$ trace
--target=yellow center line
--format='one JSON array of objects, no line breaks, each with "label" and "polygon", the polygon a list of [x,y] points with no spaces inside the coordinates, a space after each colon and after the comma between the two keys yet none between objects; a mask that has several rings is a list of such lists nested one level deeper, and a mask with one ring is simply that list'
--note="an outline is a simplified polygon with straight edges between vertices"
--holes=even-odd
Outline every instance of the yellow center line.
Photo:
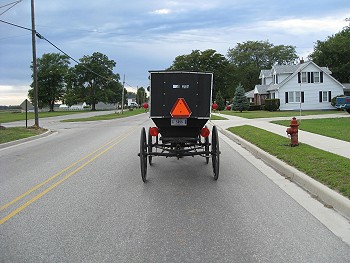
[{"label": "yellow center line", "polygon": [[[125,135],[123,134],[117,137],[118,138],[123,137],[101,152],[83,164],[72,172],[67,175],[34,197],[21,206],[16,209],[12,212],[6,216],[0,219],[0,225],[4,223],[11,218],[44,195],[50,191],[55,188],[90,163],[108,151],[118,144],[130,135],[137,127],[133,127],[133,128],[128,130]],[[81,161],[87,158],[98,151],[102,148],[113,142],[118,139],[115,139],[101,147],[97,150],[81,159],[63,170],[47,180],[31,189],[28,191],[2,207],[1,208],[5,207],[5,208],[21,199],[27,195],[40,187],[56,177],[75,165]]]}]

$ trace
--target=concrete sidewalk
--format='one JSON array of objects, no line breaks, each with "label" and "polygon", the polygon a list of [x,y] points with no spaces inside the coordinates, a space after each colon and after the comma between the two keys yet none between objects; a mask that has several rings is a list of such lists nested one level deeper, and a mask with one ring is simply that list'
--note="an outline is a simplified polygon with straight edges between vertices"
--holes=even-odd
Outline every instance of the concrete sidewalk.
[{"label": "concrete sidewalk", "polygon": [[[267,118],[253,119],[249,119],[228,115],[217,113],[219,114],[214,114],[220,116],[227,118],[229,120],[212,120],[211,122],[220,128],[225,130],[230,127],[245,125],[249,125],[263,129],[285,137],[287,138],[286,127],[276,124],[270,123],[270,121],[277,120],[292,120],[288,117]],[[348,142],[328,137],[304,131],[299,130],[299,142],[304,143],[323,150],[345,157],[350,159],[350,142]],[[349,114],[345,112],[335,114],[315,115],[296,117],[298,121],[305,119],[334,118],[349,118],[350,116]]]}]

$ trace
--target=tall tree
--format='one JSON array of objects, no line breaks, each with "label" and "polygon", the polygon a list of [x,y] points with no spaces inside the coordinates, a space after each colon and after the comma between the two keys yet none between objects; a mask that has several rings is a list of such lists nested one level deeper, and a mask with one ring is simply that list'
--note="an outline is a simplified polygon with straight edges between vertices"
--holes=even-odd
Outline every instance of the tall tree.
[{"label": "tall tree", "polygon": [[247,90],[253,89],[255,85],[259,83],[259,74],[261,69],[269,69],[275,64],[285,64],[294,63],[298,57],[296,54],[295,47],[282,45],[275,46],[267,41],[249,41],[242,43],[238,43],[235,47],[228,50],[227,56],[230,63],[235,67],[234,78],[237,83],[242,83]]},{"label": "tall tree", "polygon": [[213,95],[214,99],[216,97],[216,93],[220,90],[222,94],[225,98],[229,98],[229,89],[232,75],[230,70],[232,70],[228,61],[223,55],[212,49],[210,49],[203,51],[197,50],[193,50],[190,54],[177,56],[168,70],[173,70],[196,71],[206,71],[213,72],[214,77],[213,84],[214,88]]},{"label": "tall tree", "polygon": [[309,58],[317,64],[321,66],[328,66],[332,72],[332,76],[340,82],[345,83],[350,82],[350,27],[348,26],[338,33],[329,37],[324,41],[317,40],[313,53],[310,54]]},{"label": "tall tree", "polygon": [[103,102],[105,103],[118,101],[119,96],[121,97],[122,86],[119,82],[120,78],[119,74],[114,74],[113,69],[116,65],[116,61],[109,60],[107,56],[99,52],[95,52],[90,56],[85,56],[80,59],[80,63],[70,70],[67,96],[65,97],[66,101],[73,102],[85,102],[90,105],[92,110],[96,110],[95,105],[99,102]]},{"label": "tall tree", "polygon": [[[68,56],[57,53],[48,53],[43,55],[41,58],[37,58],[37,67],[38,89],[38,104],[40,109],[48,105],[51,111],[53,111],[55,102],[61,100],[65,92],[65,78],[67,74],[69,67],[70,62]],[[34,87],[32,82],[28,95],[32,102],[34,98]],[[31,65],[31,69],[33,70],[33,65]]]}]

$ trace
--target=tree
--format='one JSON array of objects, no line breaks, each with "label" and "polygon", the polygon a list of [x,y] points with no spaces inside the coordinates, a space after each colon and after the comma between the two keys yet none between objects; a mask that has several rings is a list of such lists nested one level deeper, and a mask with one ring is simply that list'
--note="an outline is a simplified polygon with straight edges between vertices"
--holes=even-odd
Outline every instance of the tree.
[{"label": "tree", "polygon": [[65,101],[70,103],[85,102],[91,106],[91,110],[96,110],[95,106],[98,102],[111,103],[111,102],[115,103],[121,100],[122,87],[119,81],[120,77],[119,74],[114,74],[113,69],[116,65],[116,61],[109,60],[107,56],[99,52],[95,52],[90,56],[84,56],[80,59],[80,63],[70,70],[67,90],[67,94],[65,97]]},{"label": "tree", "polygon": [[332,76],[340,82],[345,83],[350,82],[350,27],[348,26],[338,33],[329,37],[324,41],[317,40],[313,53],[309,54],[309,59],[313,60],[317,64],[321,66],[328,66],[332,72]]},{"label": "tree", "polygon": [[146,103],[147,97],[147,95],[145,89],[142,87],[141,87],[137,89],[136,100],[136,102],[140,105],[142,105],[145,101]]},{"label": "tree", "polygon": [[296,54],[295,47],[282,45],[275,46],[267,41],[248,41],[243,43],[238,43],[235,47],[228,50],[227,56],[230,63],[235,67],[234,74],[234,78],[237,83],[242,83],[247,90],[253,89],[256,84],[259,84],[259,74],[262,69],[269,69],[275,64],[285,64],[294,63],[298,57]]},{"label": "tree", "polygon": [[213,97],[216,98],[216,94],[219,90],[226,99],[229,95],[229,88],[232,81],[232,76],[231,72],[232,68],[227,59],[223,55],[218,53],[214,49],[209,49],[204,51],[197,50],[193,50],[190,54],[177,56],[168,70],[196,71],[200,72],[205,71],[212,72],[214,76],[213,83],[214,89],[213,93]]},{"label": "tree", "polygon": [[[65,92],[65,80],[69,67],[70,62],[68,56],[57,53],[48,53],[43,55],[41,58],[37,58],[37,67],[38,89],[38,103],[39,109],[49,105],[50,111],[54,111],[54,105],[56,101],[62,100],[63,96]],[[31,88],[28,92],[28,96],[32,102],[34,99],[34,83],[32,83]],[[31,69],[33,70],[33,65],[31,65]]]},{"label": "tree", "polygon": [[218,106],[218,110],[220,111],[225,109],[225,101],[222,95],[220,90],[219,90],[216,95],[216,99],[215,102],[216,102]]},{"label": "tree", "polygon": [[249,108],[249,103],[245,95],[245,91],[242,85],[243,84],[239,84],[236,88],[235,95],[233,101],[233,107],[236,111],[240,111],[241,112],[244,110],[248,110]]}]

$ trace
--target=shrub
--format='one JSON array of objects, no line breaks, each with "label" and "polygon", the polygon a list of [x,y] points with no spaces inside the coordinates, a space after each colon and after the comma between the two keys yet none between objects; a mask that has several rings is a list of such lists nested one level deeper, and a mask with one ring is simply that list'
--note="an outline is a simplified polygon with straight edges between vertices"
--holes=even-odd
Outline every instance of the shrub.
[{"label": "shrub", "polygon": [[270,111],[277,111],[279,109],[280,105],[280,100],[278,99],[266,99],[265,102],[265,110]]},{"label": "shrub", "polygon": [[261,110],[261,106],[260,105],[250,104],[249,111],[256,111]]}]

